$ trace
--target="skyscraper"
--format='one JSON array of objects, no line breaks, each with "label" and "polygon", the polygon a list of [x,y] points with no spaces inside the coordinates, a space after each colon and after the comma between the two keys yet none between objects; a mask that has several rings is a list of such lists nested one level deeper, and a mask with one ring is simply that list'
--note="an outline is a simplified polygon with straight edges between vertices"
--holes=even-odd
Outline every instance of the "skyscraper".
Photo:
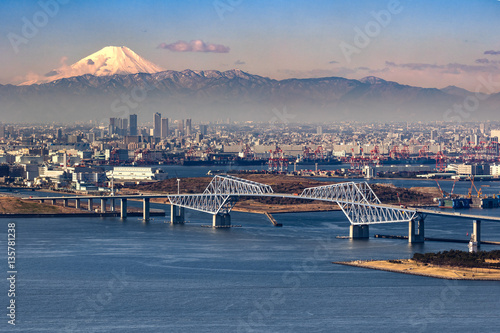
[{"label": "skyscraper", "polygon": [[121,135],[124,136],[128,135],[128,119],[124,118],[126,119],[122,119],[121,130]]},{"label": "skyscraper", "polygon": [[129,132],[131,136],[136,136],[138,135],[137,128],[137,115],[135,114],[131,114],[129,117],[129,124],[130,128]]},{"label": "skyscraper", "polygon": [[184,119],[180,120],[177,120],[177,128],[179,132],[180,135],[183,135],[184,131]]},{"label": "skyscraper", "polygon": [[3,138],[5,138],[5,126],[2,124],[0,124],[0,139]]},{"label": "skyscraper", "polygon": [[186,123],[185,132],[187,136],[191,135],[192,127],[192,119],[186,119]]},{"label": "skyscraper", "polygon": [[156,137],[161,137],[161,114],[157,112],[154,116],[154,127],[153,136]]},{"label": "skyscraper", "polygon": [[162,118],[161,121],[161,138],[167,138],[169,133],[169,129],[168,118]]},{"label": "skyscraper", "polygon": [[109,123],[109,135],[116,133],[117,123],[117,118],[111,117]]}]

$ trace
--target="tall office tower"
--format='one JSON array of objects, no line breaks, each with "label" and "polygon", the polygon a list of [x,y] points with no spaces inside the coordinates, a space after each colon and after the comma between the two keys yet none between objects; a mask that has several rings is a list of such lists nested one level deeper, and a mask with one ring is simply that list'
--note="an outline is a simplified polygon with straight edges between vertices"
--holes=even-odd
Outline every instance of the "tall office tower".
[{"label": "tall office tower", "polygon": [[128,123],[128,119],[124,118],[126,119],[122,119],[121,135],[124,136],[128,135],[128,131],[129,127]]},{"label": "tall office tower", "polygon": [[200,133],[205,136],[206,134],[207,136],[208,126],[208,125],[200,125]]},{"label": "tall office tower", "polygon": [[490,127],[488,123],[481,123],[480,126],[480,132],[483,134],[487,134],[489,131],[489,127]]},{"label": "tall office tower", "polygon": [[2,124],[0,124],[0,138],[5,138],[5,126]]},{"label": "tall office tower", "polygon": [[437,140],[438,136],[438,134],[437,130],[431,130],[431,140]]},{"label": "tall office tower", "polygon": [[157,112],[154,116],[154,127],[153,136],[156,137],[161,137],[161,114]]},{"label": "tall office tower", "polygon": [[316,133],[317,135],[321,135],[323,134],[323,130],[322,126],[317,126]]},{"label": "tall office tower", "polygon": [[477,145],[475,146],[479,145],[480,141],[480,137],[481,138],[479,135],[475,134],[474,133],[473,139],[474,145]]},{"label": "tall office tower", "polygon": [[135,114],[131,114],[129,117],[129,132],[131,136],[136,136],[138,135],[137,128],[137,115]]},{"label": "tall office tower", "polygon": [[116,132],[117,122],[117,118],[110,118],[109,125],[109,132],[110,136],[111,134],[115,134]]},{"label": "tall office tower", "polygon": [[161,121],[161,138],[167,138],[169,133],[169,129],[168,118],[162,118]]},{"label": "tall office tower", "polygon": [[179,135],[182,135],[184,131],[184,119],[180,120],[177,120],[177,128],[179,132]]},{"label": "tall office tower", "polygon": [[186,134],[187,136],[191,135],[192,129],[192,119],[186,119],[185,130],[186,130]]}]

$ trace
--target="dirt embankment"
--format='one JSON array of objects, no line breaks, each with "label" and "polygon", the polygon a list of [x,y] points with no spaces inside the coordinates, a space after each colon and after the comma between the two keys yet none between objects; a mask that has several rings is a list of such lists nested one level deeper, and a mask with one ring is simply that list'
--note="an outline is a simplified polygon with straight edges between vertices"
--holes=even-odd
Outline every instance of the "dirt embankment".
[{"label": "dirt embankment", "polygon": [[55,206],[48,203],[42,203],[31,201],[23,200],[13,197],[5,196],[0,198],[0,214],[46,214],[69,213],[81,213],[82,211],[78,209],[66,207],[59,206]]},{"label": "dirt embankment", "polygon": [[469,268],[446,266],[439,266],[428,264],[422,264],[410,259],[404,260],[391,260],[369,261],[335,262],[337,264],[374,269],[400,273],[425,276],[437,278],[459,280],[491,280],[500,281],[500,269],[476,268]]}]

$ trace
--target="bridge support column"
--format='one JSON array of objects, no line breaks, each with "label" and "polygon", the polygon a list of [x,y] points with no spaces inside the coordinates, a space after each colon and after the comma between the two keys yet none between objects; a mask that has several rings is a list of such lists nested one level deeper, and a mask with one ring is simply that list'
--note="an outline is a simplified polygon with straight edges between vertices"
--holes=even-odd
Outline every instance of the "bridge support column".
[{"label": "bridge support column", "polygon": [[63,199],[63,203],[64,207],[69,207],[69,199]]},{"label": "bridge support column", "polygon": [[111,199],[110,204],[110,208],[111,212],[114,212],[115,210],[115,199],[113,199],[115,198]]},{"label": "bridge support column", "polygon": [[[421,218],[417,220],[411,220],[409,223],[409,230],[408,239],[409,243],[423,243],[425,238],[424,231],[424,220],[425,219]],[[417,230],[415,230],[415,227],[417,227]]]},{"label": "bridge support column", "polygon": [[473,220],[473,227],[472,240],[473,242],[477,242],[477,246],[480,247],[481,237],[481,220]]},{"label": "bridge support column", "polygon": [[57,203],[57,199],[52,199],[52,205],[56,205]]},{"label": "bridge support column", "polygon": [[150,199],[148,198],[144,198],[143,201],[143,220],[146,221],[144,222],[149,221],[150,215]]},{"label": "bridge support column", "polygon": [[42,199],[41,198],[40,203],[44,203],[44,200]]},{"label": "bridge support column", "polygon": [[184,213],[184,207],[182,207],[175,205],[171,205],[171,218],[170,222],[174,224],[182,224],[185,222]]},{"label": "bridge support column", "polygon": [[121,219],[126,219],[127,217],[127,200],[126,198],[122,198],[121,201],[121,207],[120,205],[121,211],[120,210],[121,215]]},{"label": "bridge support column", "polygon": [[88,211],[93,211],[93,199],[89,198],[88,201]]},{"label": "bridge support column", "polygon": [[76,199],[75,204],[75,208],[80,209],[81,207],[81,203],[80,199]]},{"label": "bridge support column", "polygon": [[368,239],[369,237],[369,225],[352,225],[351,223],[350,228],[350,239]]},{"label": "bridge support column", "polygon": [[108,199],[102,198],[101,201],[101,213],[105,213],[106,212],[107,200]]},{"label": "bridge support column", "polygon": [[217,228],[222,227],[230,227],[231,225],[231,218],[229,214],[214,214],[213,217],[213,227]]}]

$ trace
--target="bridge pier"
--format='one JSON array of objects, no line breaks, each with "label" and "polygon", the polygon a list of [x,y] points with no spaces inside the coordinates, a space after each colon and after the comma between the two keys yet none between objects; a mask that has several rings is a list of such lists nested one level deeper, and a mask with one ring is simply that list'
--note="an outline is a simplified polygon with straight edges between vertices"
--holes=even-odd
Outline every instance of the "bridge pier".
[{"label": "bridge pier", "polygon": [[52,199],[52,205],[56,205],[57,203],[57,199]]},{"label": "bridge pier", "polygon": [[231,219],[230,214],[214,214],[213,217],[213,226],[214,228],[225,227],[230,227],[231,225]]},{"label": "bridge pier", "polygon": [[127,200],[126,198],[122,198],[121,201],[120,211],[121,219],[126,219],[127,217]]},{"label": "bridge pier", "polygon": [[145,222],[149,221],[150,217],[150,199],[148,198],[144,198],[143,201],[143,221]]},{"label": "bridge pier", "polygon": [[101,213],[105,213],[106,211],[107,199],[103,198],[101,198]]},{"label": "bridge pier", "polygon": [[352,225],[351,223],[350,228],[350,239],[368,239],[369,237],[369,225]]},{"label": "bridge pier", "polygon": [[[417,221],[413,219],[409,221],[409,230],[408,239],[409,243],[423,243],[425,238],[424,229],[424,219],[420,217]],[[415,227],[417,227],[417,230],[415,230]]]},{"label": "bridge pier", "polygon": [[89,198],[88,201],[88,211],[93,211],[93,199]]},{"label": "bridge pier", "polygon": [[63,199],[63,206],[65,207],[69,207],[69,199]]},{"label": "bridge pier", "polygon": [[81,207],[81,203],[80,199],[76,199],[75,203],[75,207],[76,209],[80,209]]},{"label": "bridge pier", "polygon": [[184,207],[182,207],[175,205],[171,205],[171,215],[170,222],[174,224],[182,224],[185,222],[184,211]]},{"label": "bridge pier", "polygon": [[471,236],[473,242],[477,242],[477,246],[480,247],[481,237],[481,220],[473,220],[473,232]]},{"label": "bridge pier", "polygon": [[43,198],[42,200],[41,198],[40,203],[42,203],[43,205],[44,201]]},{"label": "bridge pier", "polygon": [[114,212],[115,210],[115,200],[113,197],[110,202],[110,208],[111,212]]}]

